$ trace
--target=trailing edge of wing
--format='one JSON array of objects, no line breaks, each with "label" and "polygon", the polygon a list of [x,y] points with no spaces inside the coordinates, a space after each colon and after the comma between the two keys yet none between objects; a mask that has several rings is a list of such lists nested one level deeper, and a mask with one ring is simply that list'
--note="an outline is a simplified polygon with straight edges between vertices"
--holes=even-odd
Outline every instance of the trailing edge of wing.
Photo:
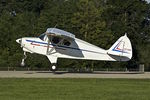
[{"label": "trailing edge of wing", "polygon": [[54,28],[48,28],[46,32],[48,36],[49,35],[54,35],[68,37],[74,39],[75,39],[75,35],[71,33],[60,29]]}]

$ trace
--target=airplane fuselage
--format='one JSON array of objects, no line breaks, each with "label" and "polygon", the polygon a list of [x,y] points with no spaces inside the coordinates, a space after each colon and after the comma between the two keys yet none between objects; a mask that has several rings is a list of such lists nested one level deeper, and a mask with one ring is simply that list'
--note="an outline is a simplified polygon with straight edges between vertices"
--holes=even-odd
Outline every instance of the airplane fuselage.
[{"label": "airplane fuselage", "polygon": [[[86,42],[77,38],[74,39],[76,40],[71,41],[71,45],[69,46],[61,45],[57,45],[57,46],[54,44],[50,43],[49,46],[49,51],[51,51],[50,54],[47,54],[48,41],[44,41],[39,38],[35,38],[25,37],[26,38],[22,38],[22,44],[21,44],[23,48],[23,50],[27,52],[41,54],[47,56],[53,56],[59,58],[64,58],[75,59],[79,59],[96,60],[100,60],[117,61],[111,57],[111,56],[107,54],[107,50],[105,50],[103,49]],[[55,47],[55,49],[52,48]]]},{"label": "airplane fuselage", "polygon": [[132,57],[132,48],[131,43],[129,39],[126,34],[118,39],[112,46],[109,50],[105,50],[101,48],[84,41],[77,38],[71,33],[55,28],[48,28],[46,32],[42,34],[37,38],[38,37],[26,37],[19,39],[16,40],[21,46],[23,49],[25,57],[22,60],[21,66],[22,65],[24,65],[24,61],[26,58],[26,54],[25,52],[35,53],[47,56],[52,65],[52,69],[55,70],[56,70],[56,65],[58,57],[59,58],[78,59],[96,60],[113,61],[127,61],[131,59]]}]

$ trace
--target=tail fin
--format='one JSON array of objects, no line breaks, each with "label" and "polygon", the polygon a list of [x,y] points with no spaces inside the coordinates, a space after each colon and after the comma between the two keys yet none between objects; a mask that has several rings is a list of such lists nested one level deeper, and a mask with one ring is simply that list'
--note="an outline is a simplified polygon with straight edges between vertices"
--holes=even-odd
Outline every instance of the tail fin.
[{"label": "tail fin", "polygon": [[119,60],[123,61],[127,61],[131,59],[132,57],[132,48],[131,43],[129,39],[126,34],[125,35],[119,38],[112,46],[108,51],[107,53],[114,56],[118,56],[122,59]]}]

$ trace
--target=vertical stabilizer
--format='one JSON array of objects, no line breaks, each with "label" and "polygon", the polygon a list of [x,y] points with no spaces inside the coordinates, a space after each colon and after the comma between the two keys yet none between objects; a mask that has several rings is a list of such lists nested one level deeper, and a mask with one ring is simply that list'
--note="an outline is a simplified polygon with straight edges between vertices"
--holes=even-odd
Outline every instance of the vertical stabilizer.
[{"label": "vertical stabilizer", "polygon": [[132,58],[132,48],[131,43],[128,37],[127,38],[127,34],[125,34],[125,35],[119,38],[112,46],[108,51],[108,54],[116,56],[121,56],[119,57],[125,58],[129,60]]}]

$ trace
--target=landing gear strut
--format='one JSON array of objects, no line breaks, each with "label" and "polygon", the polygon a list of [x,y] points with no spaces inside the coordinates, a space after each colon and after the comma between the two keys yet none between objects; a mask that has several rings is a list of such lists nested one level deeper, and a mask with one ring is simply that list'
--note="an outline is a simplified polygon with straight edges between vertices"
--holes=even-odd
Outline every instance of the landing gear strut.
[{"label": "landing gear strut", "polygon": [[55,63],[53,63],[50,69],[50,70],[54,72],[55,71],[57,70],[57,67]]},{"label": "landing gear strut", "polygon": [[25,66],[25,60],[27,57],[26,52],[24,52],[24,56],[21,63],[21,66]]}]

